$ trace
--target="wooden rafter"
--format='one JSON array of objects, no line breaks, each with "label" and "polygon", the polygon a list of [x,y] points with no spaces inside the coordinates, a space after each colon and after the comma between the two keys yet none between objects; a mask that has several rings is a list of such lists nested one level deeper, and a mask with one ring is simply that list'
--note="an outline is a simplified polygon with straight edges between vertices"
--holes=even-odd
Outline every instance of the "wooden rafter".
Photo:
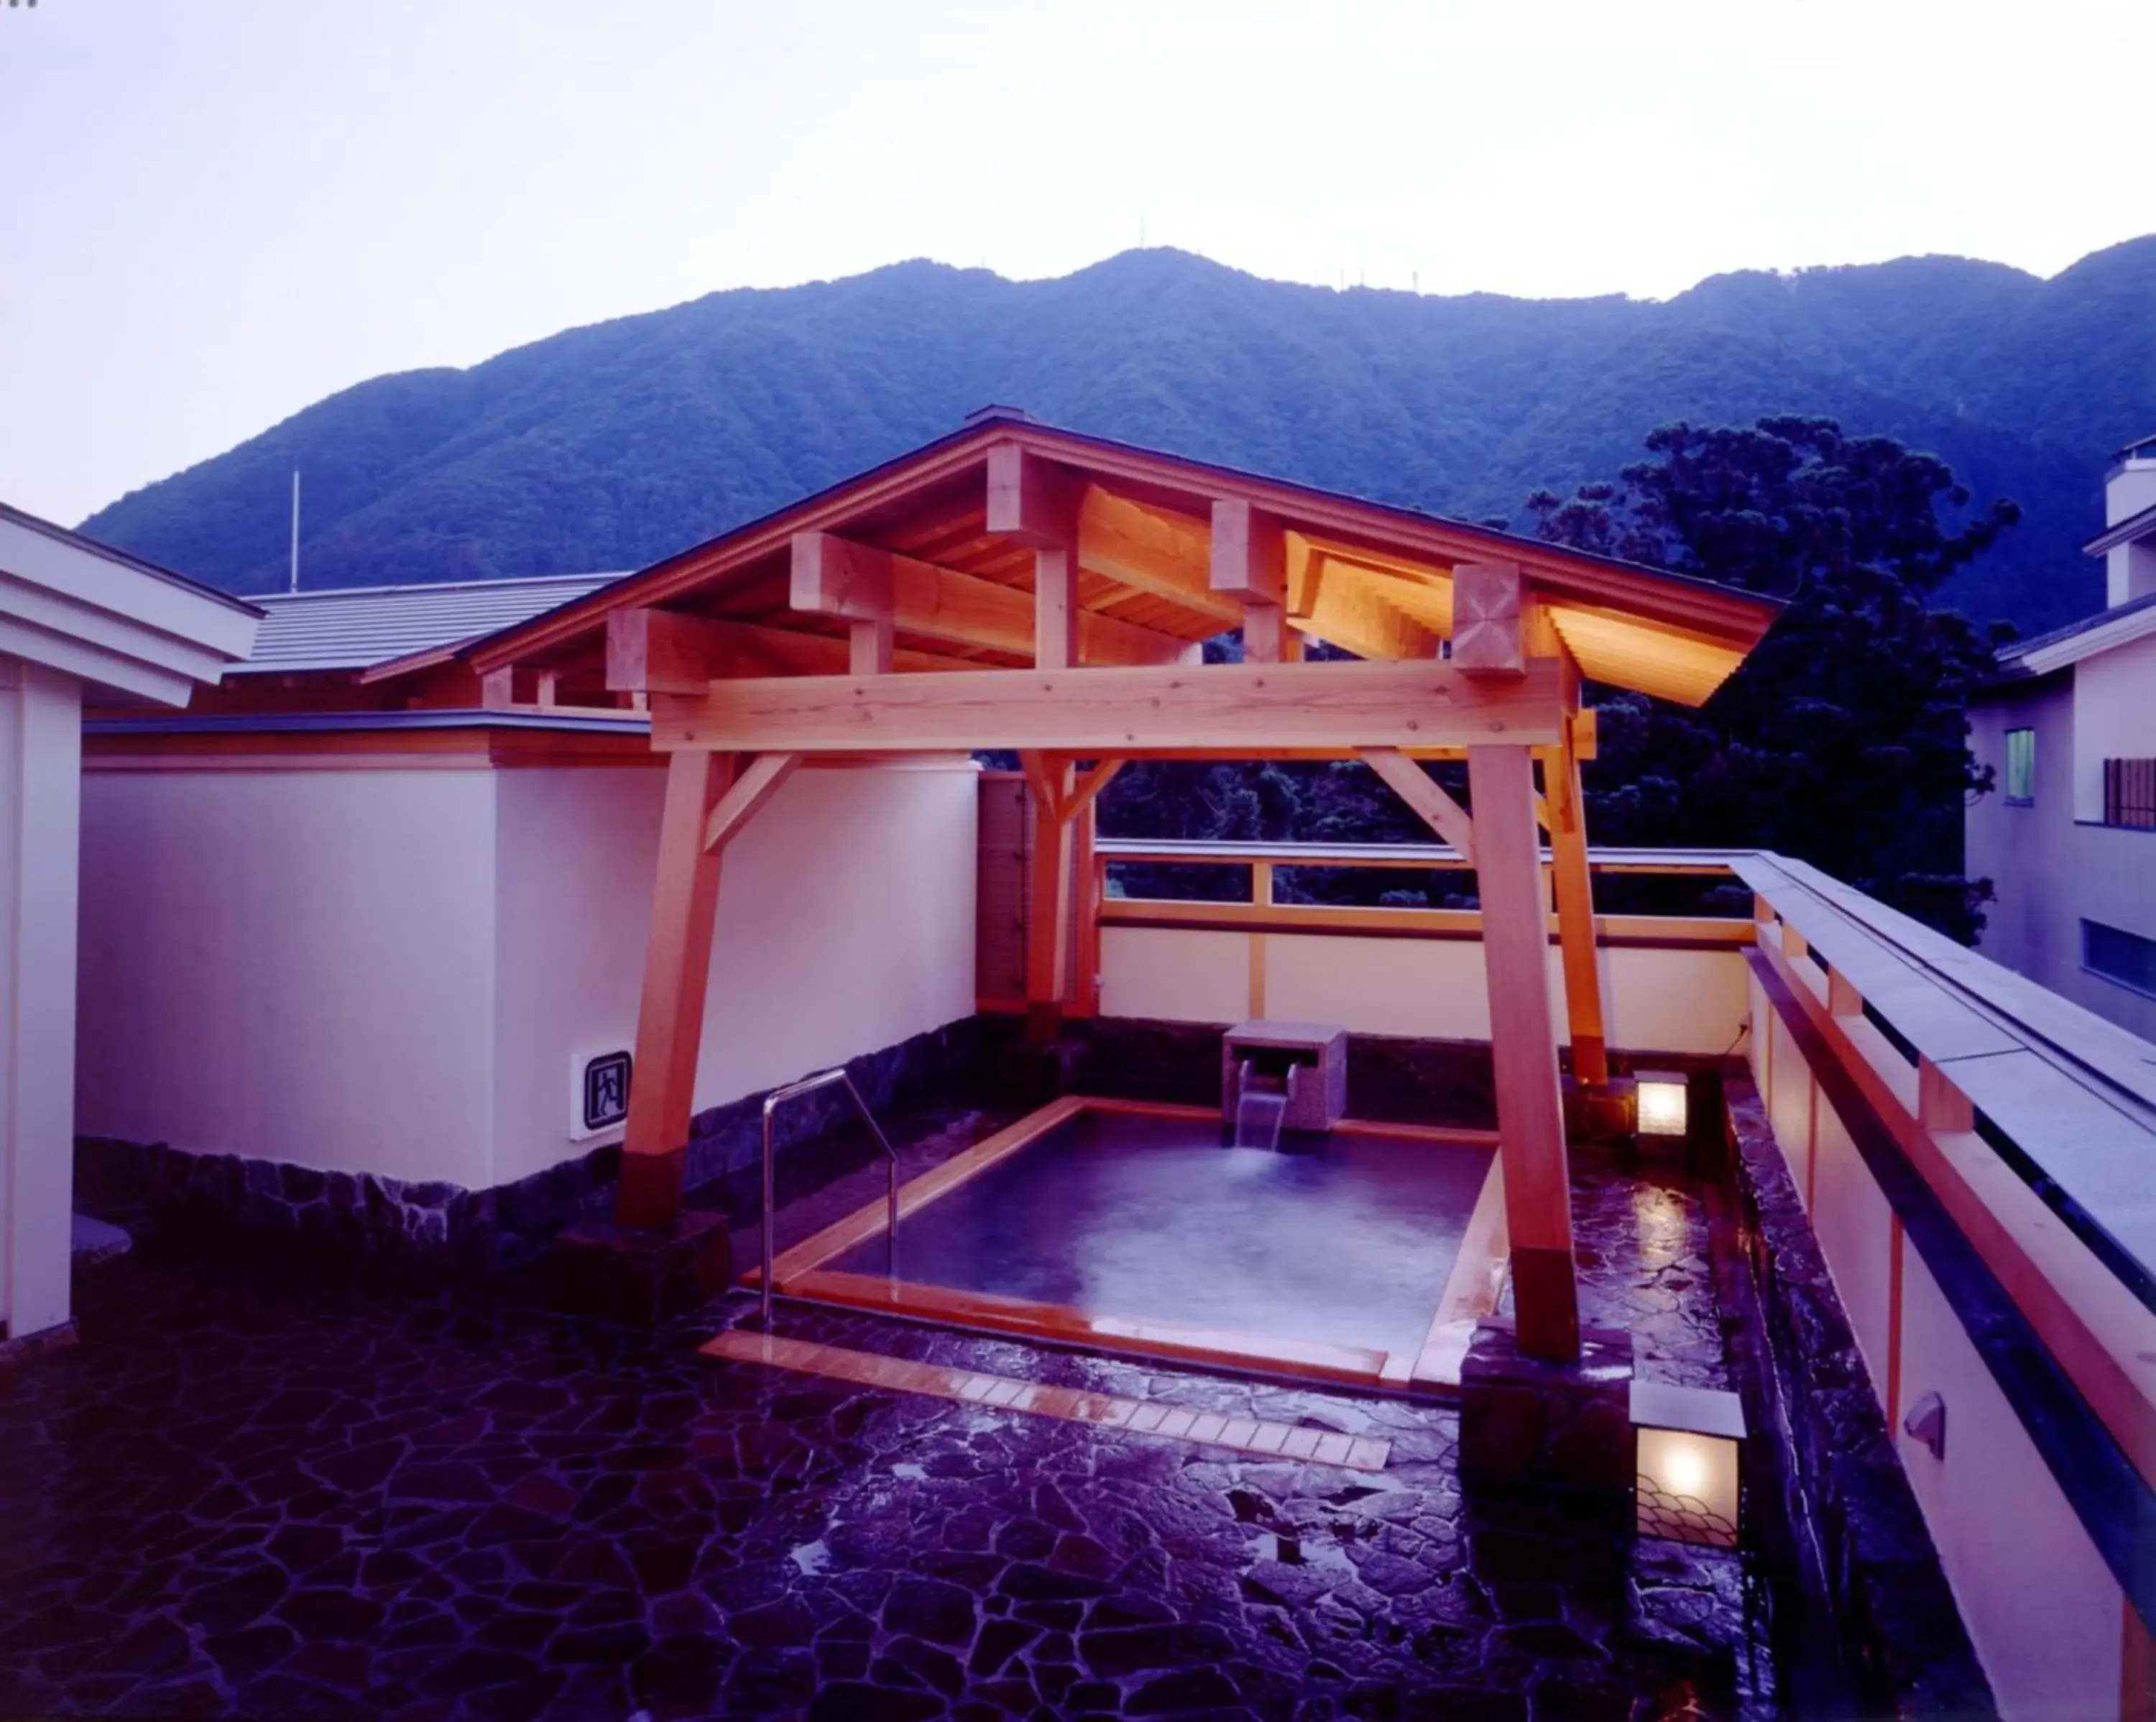
[{"label": "wooden rafter", "polygon": [[1283,535],[1287,624],[1299,633],[1321,639],[1366,659],[1430,659],[1436,657],[1440,635],[1393,604],[1379,582],[1366,578],[1363,570],[1318,553],[1302,535],[1291,531]]},{"label": "wooden rafter", "polygon": [[1088,571],[1106,575],[1121,584],[1158,596],[1234,627],[1241,619],[1242,606],[1235,597],[1214,590],[1211,582],[1211,536],[1209,522],[1170,513],[1138,503],[1098,485],[1086,486],[1077,512],[1080,564]]},{"label": "wooden rafter", "polygon": [[1503,739],[1526,746],[1554,745],[1563,726],[1556,663],[1537,660],[1521,677],[1479,684],[1448,665],[1425,661],[1094,669],[1060,673],[973,671],[860,679],[822,676],[719,681],[698,693],[652,701],[654,746],[749,751],[916,752],[1003,746],[1089,757],[1219,747],[1257,758],[1275,748],[1471,746]]}]

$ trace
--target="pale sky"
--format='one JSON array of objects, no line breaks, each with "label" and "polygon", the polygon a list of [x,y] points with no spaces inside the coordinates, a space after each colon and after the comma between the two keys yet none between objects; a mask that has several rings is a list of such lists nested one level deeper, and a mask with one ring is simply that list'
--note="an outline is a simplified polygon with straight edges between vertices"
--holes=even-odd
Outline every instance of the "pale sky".
[{"label": "pale sky", "polygon": [[1070,272],[1147,239],[1273,278],[1454,292],[1669,296],[1708,274],[1954,252],[2051,275],[2089,251],[2156,228],[2156,180],[2145,80],[2156,57],[2156,8],[2144,0],[1494,0],[1494,3],[1058,3],[725,4],[701,0],[8,0],[0,25],[0,498],[64,522],[247,438],[329,393],[384,371],[472,362],[565,327],[672,305],[717,289],[834,278],[919,255],[1029,278]]}]

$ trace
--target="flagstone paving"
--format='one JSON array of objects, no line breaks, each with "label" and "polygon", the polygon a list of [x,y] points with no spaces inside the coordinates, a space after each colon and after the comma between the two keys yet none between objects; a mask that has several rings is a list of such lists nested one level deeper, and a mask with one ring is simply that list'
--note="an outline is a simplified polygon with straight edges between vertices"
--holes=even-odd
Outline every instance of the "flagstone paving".
[{"label": "flagstone paving", "polygon": [[[80,1347],[0,1378],[0,1714],[967,1717],[1102,1714],[1519,1718],[1770,1714],[1772,1680],[1737,1557],[1629,1541],[1592,1515],[1534,1498],[1462,1497],[1450,1410],[1212,1378],[820,1311],[786,1313],[779,1330],[796,1338],[1009,1377],[1389,1441],[1382,1473],[1288,1462],[698,1356],[696,1346],[753,1308],[740,1297],[649,1334],[549,1312],[535,1285],[372,1278],[291,1257],[215,1259],[146,1247],[82,1275]],[[1722,1371],[1699,1204],[1681,1180],[1585,1172],[1579,1201],[1589,1321],[1632,1328],[1651,1367],[1697,1382]]]}]

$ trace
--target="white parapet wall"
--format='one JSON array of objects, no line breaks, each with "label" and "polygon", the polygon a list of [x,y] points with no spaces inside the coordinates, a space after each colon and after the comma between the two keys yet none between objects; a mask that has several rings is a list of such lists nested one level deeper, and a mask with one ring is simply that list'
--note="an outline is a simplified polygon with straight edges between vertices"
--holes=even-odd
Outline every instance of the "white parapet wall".
[{"label": "white parapet wall", "polygon": [[[634,1042],[664,774],[641,763],[501,768],[480,762],[424,768],[227,767],[198,758],[179,765],[91,763],[84,786],[79,1131],[179,1149],[480,1188],[516,1181],[608,1139],[572,1137],[568,1099],[572,1057]],[[696,1105],[706,1108],[963,1017],[973,1010],[976,792],[973,767],[957,765],[798,772],[727,851]]]},{"label": "white parapet wall", "polygon": [[[1111,923],[1101,929],[1101,1010],[1106,1015],[1199,1022],[1231,1022],[1262,1015],[1337,1023],[1358,1034],[1486,1041],[1490,1032],[1487,992],[1480,940],[1235,930]],[[1630,1051],[1717,1055],[1737,1050],[1745,1026],[1747,969],[1739,948],[1659,948],[1607,945],[1599,951],[1609,1045]],[[1561,959],[1554,945],[1550,953],[1553,1026],[1562,1044],[1568,1041]]]}]

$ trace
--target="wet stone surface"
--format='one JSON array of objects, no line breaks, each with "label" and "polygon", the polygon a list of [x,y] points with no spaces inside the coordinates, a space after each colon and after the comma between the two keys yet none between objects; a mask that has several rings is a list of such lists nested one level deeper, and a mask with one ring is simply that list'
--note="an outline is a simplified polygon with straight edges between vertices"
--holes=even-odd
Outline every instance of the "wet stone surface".
[{"label": "wet stone surface", "polygon": [[[1159,1370],[830,1313],[794,1312],[781,1325],[800,1338],[1390,1438],[1393,1461],[1381,1475],[1236,1458],[1215,1450],[701,1360],[696,1344],[751,1307],[739,1296],[654,1334],[556,1315],[517,1283],[431,1284],[321,1271],[289,1258],[223,1262],[148,1248],[82,1277],[80,1346],[0,1381],[0,1714],[672,1717],[709,1714],[889,1718],[1117,1715],[1629,1717],[1770,1714],[1771,1683],[1735,1557],[1625,1540],[1620,1528],[1547,1495],[1461,1495],[1451,1411]],[[1677,1185],[1588,1175],[1580,1205],[1589,1322],[1630,1327],[1688,1379],[1719,1367],[1697,1207]]]}]

